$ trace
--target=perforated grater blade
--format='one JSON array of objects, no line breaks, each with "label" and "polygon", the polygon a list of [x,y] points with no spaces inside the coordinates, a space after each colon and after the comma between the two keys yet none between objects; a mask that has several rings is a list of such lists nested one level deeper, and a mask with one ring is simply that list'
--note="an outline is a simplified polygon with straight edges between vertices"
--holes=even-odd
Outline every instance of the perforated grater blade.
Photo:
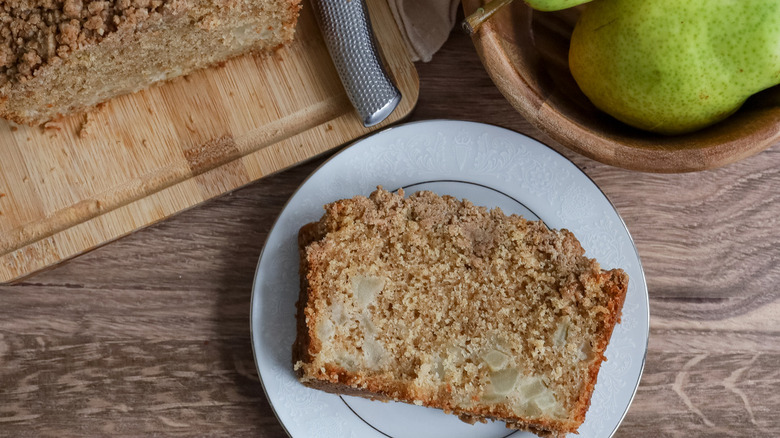
[{"label": "perforated grater blade", "polygon": [[378,124],[387,118],[397,106],[401,99],[401,94],[385,70],[380,58],[375,42],[366,5],[364,0],[310,0],[329,52],[348,96],[362,121],[364,126],[368,127]]}]

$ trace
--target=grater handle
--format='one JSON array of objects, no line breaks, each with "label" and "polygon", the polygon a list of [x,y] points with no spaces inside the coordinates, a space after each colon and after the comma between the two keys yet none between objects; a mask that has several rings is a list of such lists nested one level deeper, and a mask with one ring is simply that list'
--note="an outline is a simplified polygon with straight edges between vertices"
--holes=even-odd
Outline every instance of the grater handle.
[{"label": "grater handle", "polygon": [[329,52],[351,103],[355,108],[365,127],[376,125],[386,119],[397,106],[401,99],[401,94],[388,75],[380,59],[372,30],[365,0],[310,0]]}]

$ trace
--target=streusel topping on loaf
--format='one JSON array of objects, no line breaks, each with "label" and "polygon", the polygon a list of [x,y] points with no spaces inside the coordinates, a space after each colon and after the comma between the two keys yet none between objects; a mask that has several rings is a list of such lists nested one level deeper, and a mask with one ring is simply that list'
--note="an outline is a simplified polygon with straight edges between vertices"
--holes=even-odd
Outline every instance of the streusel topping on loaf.
[{"label": "streusel topping on loaf", "polygon": [[174,78],[248,52],[272,50],[292,40],[300,6],[300,0],[12,0],[0,3],[0,116],[22,123],[39,124],[63,114],[84,110],[113,97],[138,91],[158,82]]},{"label": "streusel topping on loaf", "polygon": [[31,77],[34,69],[47,64],[55,64],[86,44],[97,44],[109,34],[118,30],[137,26],[146,21],[159,19],[165,12],[172,13],[174,8],[183,6],[183,2],[172,0],[121,0],[117,1],[63,0],[13,0],[3,2],[0,6],[0,86],[9,81],[22,81]]},{"label": "streusel topping on loaf", "polygon": [[469,422],[500,419],[510,427],[529,430],[545,436],[560,436],[575,431],[584,420],[601,362],[627,292],[628,277],[621,269],[603,271],[595,260],[584,257],[584,250],[571,232],[548,230],[542,222],[504,215],[499,209],[490,210],[450,197],[422,191],[405,199],[401,190],[396,195],[380,189],[369,196],[338,201],[328,205],[321,221],[305,226],[300,232],[302,290],[299,301],[298,334],[293,354],[294,367],[302,383],[315,388],[385,400],[396,400],[444,409]]}]

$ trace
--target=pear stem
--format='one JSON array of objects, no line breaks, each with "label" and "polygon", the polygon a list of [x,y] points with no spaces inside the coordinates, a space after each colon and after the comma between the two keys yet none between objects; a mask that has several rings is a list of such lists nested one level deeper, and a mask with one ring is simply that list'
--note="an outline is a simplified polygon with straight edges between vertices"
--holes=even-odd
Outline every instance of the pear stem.
[{"label": "pear stem", "polygon": [[490,0],[488,3],[478,9],[467,17],[465,19],[462,23],[463,30],[470,35],[473,35],[484,22],[488,19],[496,12],[503,7],[511,3],[514,0]]}]

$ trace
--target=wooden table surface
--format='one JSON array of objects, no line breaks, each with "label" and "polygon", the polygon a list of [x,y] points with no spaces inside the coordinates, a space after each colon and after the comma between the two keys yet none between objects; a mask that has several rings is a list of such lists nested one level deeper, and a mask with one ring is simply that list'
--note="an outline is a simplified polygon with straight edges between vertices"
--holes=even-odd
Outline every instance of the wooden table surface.
[{"label": "wooden table surface", "polygon": [[[257,258],[273,221],[298,185],[323,161],[325,156],[255,183],[12,286],[0,287],[0,436],[199,435],[282,437],[286,436],[268,404],[255,371],[249,337],[249,309],[251,285]],[[718,170],[682,175],[642,174],[602,165],[553,145],[593,178],[617,207],[635,239],[646,273],[651,305],[651,332],[645,369],[638,393],[616,437],[780,437],[780,232],[780,147],[776,146],[745,161]],[[549,140],[526,122],[506,102],[485,73],[468,38],[456,31],[430,64],[418,64],[422,93],[411,120],[450,118],[492,123],[517,130],[549,144]]]}]

